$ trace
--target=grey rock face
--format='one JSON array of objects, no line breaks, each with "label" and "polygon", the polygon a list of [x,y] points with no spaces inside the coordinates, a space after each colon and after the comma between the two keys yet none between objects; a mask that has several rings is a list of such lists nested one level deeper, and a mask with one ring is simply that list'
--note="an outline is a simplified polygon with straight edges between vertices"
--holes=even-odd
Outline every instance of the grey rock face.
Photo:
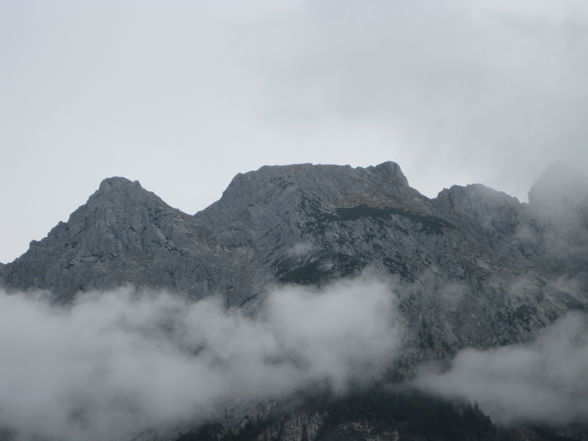
[{"label": "grey rock face", "polygon": [[248,286],[231,269],[236,252],[220,252],[221,245],[217,244],[209,231],[195,223],[193,217],[170,207],[154,194],[143,189],[138,182],[131,182],[123,178],[111,178],[103,181],[98,191],[91,196],[86,204],[73,212],[67,223],[60,223],[40,242],[32,241],[29,251],[6,268],[6,282],[9,288],[23,289],[36,288],[51,290],[60,302],[67,302],[78,292],[109,289],[128,283],[140,286],[178,290],[197,298],[211,295],[214,289],[223,289],[229,293],[232,286]]},{"label": "grey rock face", "polygon": [[[400,278],[401,309],[412,326],[411,358],[446,357],[466,346],[485,347],[524,340],[572,306],[583,304],[584,298],[564,291],[536,271],[543,263],[545,228],[539,228],[528,207],[510,196],[479,185],[450,188],[431,201],[412,188],[396,163],[389,162],[366,168],[309,164],[269,167],[236,176],[218,202],[192,216],[171,207],[136,183],[122,178],[107,178],[85,204],[73,213],[67,223],[60,223],[41,242],[33,242],[28,252],[4,268],[5,284],[12,289],[50,289],[61,303],[70,301],[77,292],[108,289],[124,284],[175,290],[197,299],[211,295],[222,295],[228,305],[254,305],[266,283],[323,284],[339,278],[355,275],[368,267]],[[459,291],[458,301],[447,301],[447,285]],[[511,295],[515,285],[518,295]]]},{"label": "grey rock face", "polygon": [[[67,302],[89,290],[106,290],[125,284],[177,291],[195,299],[213,295],[222,296],[228,306],[255,309],[269,283],[286,283],[320,285],[370,269],[397,279],[400,310],[409,326],[403,353],[394,374],[409,376],[422,361],[446,361],[464,347],[484,348],[529,340],[536,332],[568,311],[588,307],[586,265],[588,261],[588,198],[582,198],[588,181],[576,175],[559,187],[560,166],[544,175],[531,190],[529,205],[481,185],[454,186],[430,200],[411,187],[397,164],[388,162],[369,168],[310,164],[269,167],[236,176],[217,203],[192,216],[173,208],[135,182],[120,178],[106,179],[84,205],[73,212],[67,223],[59,223],[41,242],[32,242],[29,251],[13,262],[0,267],[0,278],[9,290],[50,289],[58,302]],[[270,422],[255,439],[316,440],[324,414],[304,411]],[[358,432],[370,440],[372,427],[357,421],[357,427],[343,423],[333,432],[352,439]],[[554,222],[563,217],[548,211],[559,201],[564,199],[569,221]],[[385,439],[398,437],[393,430],[383,434]]]},{"label": "grey rock face", "polygon": [[532,266],[533,257],[536,251],[538,236],[538,229],[529,212],[528,206],[520,203],[517,199],[501,192],[496,191],[479,184],[475,184],[464,187],[456,186],[441,191],[433,202],[437,209],[453,222],[470,237],[475,238],[481,246],[487,246],[503,261],[507,261],[512,265]]},{"label": "grey rock face", "polygon": [[469,227],[486,236],[496,238],[500,241],[504,241],[505,236],[512,236],[516,231],[518,227],[525,219],[525,207],[515,198],[504,193],[495,191],[480,184],[474,184],[465,187],[457,186],[442,190],[434,201],[435,205],[448,216],[453,218],[465,227]]}]

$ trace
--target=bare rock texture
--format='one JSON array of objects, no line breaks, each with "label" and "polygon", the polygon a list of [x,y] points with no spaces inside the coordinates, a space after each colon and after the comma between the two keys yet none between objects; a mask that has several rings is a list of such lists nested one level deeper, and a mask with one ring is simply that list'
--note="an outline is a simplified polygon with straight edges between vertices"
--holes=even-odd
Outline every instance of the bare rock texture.
[{"label": "bare rock texture", "polygon": [[[478,184],[444,190],[432,201],[411,187],[397,164],[388,162],[370,168],[310,164],[265,167],[235,177],[218,202],[192,216],[166,205],[159,197],[125,178],[107,178],[83,206],[74,211],[67,223],[60,223],[40,242],[33,241],[27,253],[1,269],[8,289],[48,289],[58,302],[69,302],[76,294],[94,290],[104,290],[125,284],[177,291],[195,299],[213,295],[222,296],[227,305],[254,307],[269,282],[319,285],[369,269],[399,278],[402,310],[411,326],[414,360],[428,357],[445,358],[466,346],[485,347],[527,340],[535,332],[569,309],[585,306],[586,297],[553,282],[561,273],[545,262],[553,262],[551,250],[559,246],[556,240],[571,240],[583,246],[588,236],[579,223],[566,227],[564,235],[534,217],[534,206],[552,198],[553,176],[561,171],[560,166],[544,175],[533,188],[530,207],[509,196]],[[563,184],[566,191],[585,192],[580,175]],[[573,256],[565,250],[558,263],[563,266],[585,250],[581,247]],[[455,300],[447,299],[447,286],[458,286]],[[574,204],[584,199],[575,195]],[[578,264],[571,265],[578,276]]]},{"label": "bare rock texture", "polygon": [[[398,165],[390,161],[370,168],[309,164],[267,167],[235,176],[219,201],[192,216],[173,208],[135,182],[122,178],[107,178],[85,204],[73,212],[68,221],[53,228],[45,239],[32,243],[28,251],[13,262],[0,266],[0,281],[9,290],[50,290],[56,302],[66,303],[88,291],[110,289],[124,284],[176,291],[194,299],[220,295],[228,307],[255,308],[270,283],[321,285],[368,270],[396,279],[401,312],[409,326],[403,355],[393,370],[401,377],[410,377],[414,368],[424,361],[445,362],[464,347],[486,348],[529,340],[541,329],[569,311],[588,308],[588,177],[561,164],[550,168],[530,190],[529,205],[482,185],[454,186],[430,200],[411,187]],[[264,420],[250,440],[403,439],[394,425],[381,430],[365,420],[346,419],[324,429],[325,412],[303,408],[292,414]],[[490,430],[478,439],[493,438]]]}]

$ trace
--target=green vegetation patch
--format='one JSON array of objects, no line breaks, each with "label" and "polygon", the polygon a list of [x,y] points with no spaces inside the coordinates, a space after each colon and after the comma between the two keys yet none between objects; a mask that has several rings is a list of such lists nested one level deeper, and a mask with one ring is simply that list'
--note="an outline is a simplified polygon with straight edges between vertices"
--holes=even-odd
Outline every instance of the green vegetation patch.
[{"label": "green vegetation patch", "polygon": [[402,209],[390,207],[377,207],[365,205],[360,205],[352,207],[337,208],[334,213],[315,212],[315,217],[319,223],[332,222],[346,222],[364,219],[375,220],[385,220],[390,219],[394,216],[399,216],[407,219],[414,224],[418,225],[418,231],[427,234],[443,234],[444,229],[455,229],[455,226],[443,219],[433,216],[425,215]]},{"label": "green vegetation patch", "polygon": [[320,282],[327,278],[328,272],[320,267],[320,262],[311,262],[285,273],[279,278],[280,282],[286,283],[309,284],[315,284]]},{"label": "green vegetation patch", "polygon": [[324,252],[319,255],[315,256],[312,261],[302,264],[293,262],[289,259],[282,261],[278,266],[276,273],[280,282],[308,285],[319,285],[327,282],[333,279],[357,275],[366,265],[358,258],[341,253],[336,253]]}]

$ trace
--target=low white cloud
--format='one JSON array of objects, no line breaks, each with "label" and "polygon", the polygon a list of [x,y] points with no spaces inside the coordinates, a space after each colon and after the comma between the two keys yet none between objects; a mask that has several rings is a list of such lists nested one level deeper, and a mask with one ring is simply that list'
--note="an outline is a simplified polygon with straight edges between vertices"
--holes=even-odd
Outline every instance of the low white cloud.
[{"label": "low white cloud", "polygon": [[78,440],[124,440],[144,430],[164,431],[218,417],[223,403],[233,400],[255,400],[280,398],[310,385],[326,385],[336,392],[344,392],[352,383],[374,379],[395,355],[400,342],[401,332],[391,288],[382,282],[360,279],[335,284],[321,290],[285,287],[272,291],[257,316],[247,316],[239,311],[225,309],[217,299],[212,298],[193,303],[168,293],[140,292],[129,288],[83,295],[70,308],[57,307],[29,294],[0,294],[0,427],[14,431],[19,439]]},{"label": "low white cloud", "polygon": [[306,255],[311,252],[314,248],[313,244],[309,242],[299,242],[292,246],[288,251],[289,256],[298,257]]},{"label": "low white cloud", "polygon": [[565,423],[588,419],[588,319],[585,314],[576,313],[568,315],[544,331],[531,345],[512,345],[484,351],[470,349],[459,352],[448,372],[423,375],[416,383],[423,389],[449,398],[464,399],[475,402],[496,421],[506,424],[528,421],[535,422]]}]

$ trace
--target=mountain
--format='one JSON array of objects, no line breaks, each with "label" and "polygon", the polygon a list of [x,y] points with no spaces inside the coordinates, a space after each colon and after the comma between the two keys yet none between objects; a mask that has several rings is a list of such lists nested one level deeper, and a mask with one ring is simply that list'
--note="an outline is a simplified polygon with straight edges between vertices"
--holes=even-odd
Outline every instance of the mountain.
[{"label": "mountain", "polygon": [[[450,187],[431,200],[412,188],[397,163],[386,162],[370,168],[308,164],[266,167],[236,176],[217,202],[192,216],[171,207],[154,194],[124,178],[107,178],[87,201],[39,242],[33,241],[27,253],[0,269],[0,279],[9,291],[41,289],[50,291],[54,302],[67,304],[91,290],[106,290],[125,284],[179,291],[193,300],[218,295],[228,307],[255,311],[268,285],[287,284],[319,286],[368,271],[394,278],[398,282],[399,308],[408,325],[405,347],[389,376],[409,379],[424,362],[446,363],[463,348],[486,348],[526,342],[566,312],[588,308],[586,265],[588,257],[588,177],[561,164],[550,168],[531,189],[528,204],[479,184]],[[351,431],[353,403],[339,401],[312,405],[305,400],[294,413],[270,418],[250,415],[247,431],[242,424],[237,439],[367,439],[372,422],[366,420]],[[459,428],[446,438],[473,439],[462,413],[439,405],[439,412],[449,412]],[[397,423],[380,414],[383,407],[397,405],[372,392],[362,395],[390,427]],[[212,426],[181,439],[223,439],[227,432]],[[419,411],[430,412],[422,398],[406,398]],[[478,439],[495,438],[491,425]],[[391,430],[383,439],[398,439],[398,429]],[[426,439],[410,431],[401,432],[411,439]],[[467,414],[485,424],[484,415]],[[327,419],[334,425],[324,434]],[[448,287],[455,293],[456,298],[447,297]],[[284,435],[287,425],[292,436]]]},{"label": "mountain", "polygon": [[167,288],[180,291],[195,298],[211,295],[211,286],[231,293],[231,287],[243,284],[239,277],[231,270],[238,253],[227,249],[217,242],[212,232],[198,224],[193,217],[169,206],[154,194],[143,189],[138,182],[132,182],[123,178],[110,178],[103,181],[97,191],[89,198],[87,203],[72,213],[67,223],[59,223],[41,242],[33,241],[25,254],[6,267],[6,283],[9,288],[26,289],[34,288],[50,290],[59,302],[70,302],[76,293],[97,289],[108,289],[127,283],[158,288]]}]

